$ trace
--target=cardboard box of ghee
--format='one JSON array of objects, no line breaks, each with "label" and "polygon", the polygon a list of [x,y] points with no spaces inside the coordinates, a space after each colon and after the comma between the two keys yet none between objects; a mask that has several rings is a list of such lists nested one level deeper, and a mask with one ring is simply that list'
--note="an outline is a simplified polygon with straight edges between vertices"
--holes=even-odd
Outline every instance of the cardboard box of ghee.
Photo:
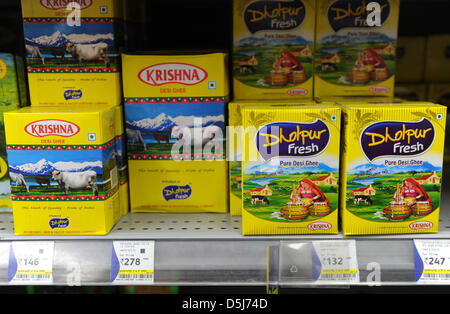
[{"label": "cardboard box of ghee", "polygon": [[96,109],[91,106],[80,105],[76,111],[67,107],[28,107],[5,113],[5,121],[6,139],[10,176],[13,183],[11,187],[15,233],[19,235],[102,235],[107,234],[120,217],[119,182],[117,160],[115,156],[115,110],[111,107],[100,107]]},{"label": "cardboard box of ghee", "polygon": [[119,6],[116,0],[54,1],[44,0],[40,1],[30,0],[22,0],[23,25],[26,49],[26,57],[31,106],[46,106],[84,104],[99,104],[116,105],[121,103],[120,60],[119,50],[121,22],[119,16]]},{"label": "cardboard box of ghee", "polygon": [[285,100],[235,100],[228,103],[228,124],[227,143],[228,147],[227,156],[229,163],[229,179],[230,201],[230,215],[235,216],[240,216],[242,211],[242,176],[241,172],[242,162],[242,113],[242,109],[246,106],[288,105],[313,104],[315,103],[312,101],[306,101],[291,99],[287,99]]},{"label": "cardboard box of ghee", "polygon": [[0,212],[11,212],[11,200],[10,179],[8,173],[7,155],[4,124],[3,113],[19,108],[21,102],[18,81],[18,74],[17,76],[15,58],[12,54],[6,53],[0,53],[0,102]]},{"label": "cardboard box of ghee", "polygon": [[120,204],[121,214],[124,215],[128,214],[129,210],[129,201],[128,178],[128,161],[126,153],[126,139],[125,134],[124,121],[123,106],[115,106],[115,117],[116,139],[116,155],[118,168],[119,178],[119,184]]},{"label": "cardboard box of ghee", "polygon": [[337,105],[325,104],[300,105],[245,106],[242,110],[243,127],[242,168],[242,231],[244,235],[301,234],[334,234],[338,232],[338,200],[341,110]]},{"label": "cardboard box of ghee", "polygon": [[270,99],[305,98],[313,99],[313,59],[315,24],[315,0],[285,1],[233,0],[233,75],[234,97],[238,99]]},{"label": "cardboard box of ghee", "polygon": [[178,54],[158,52],[144,55],[123,54],[123,76],[125,103],[125,118],[129,172],[130,208],[131,212],[228,212],[228,164],[225,153],[225,111],[229,90],[226,61],[228,56],[224,53],[210,52],[186,52]]},{"label": "cardboard box of ghee", "polygon": [[396,82],[407,83],[419,83],[423,81],[424,77],[425,65],[426,37],[422,36],[405,36],[403,37],[399,37],[397,47],[396,62]]},{"label": "cardboard box of ghee", "polygon": [[341,102],[343,113],[343,132],[341,162],[340,212],[343,232],[348,235],[417,233],[430,233],[438,231],[439,213],[441,198],[442,171],[446,120],[446,107],[426,102],[417,102],[387,103],[379,104],[347,101]]},{"label": "cardboard box of ghee", "polygon": [[430,83],[435,82],[439,82],[444,83],[450,81],[450,34],[436,34],[427,36],[426,51],[425,80],[425,81]]},{"label": "cardboard box of ghee", "polygon": [[399,6],[399,0],[379,0],[370,2],[372,6],[380,8],[379,21],[374,21],[374,17],[369,6],[369,2],[364,0],[326,0],[317,2],[316,36],[314,94],[319,97],[340,96],[394,96],[395,67]]}]

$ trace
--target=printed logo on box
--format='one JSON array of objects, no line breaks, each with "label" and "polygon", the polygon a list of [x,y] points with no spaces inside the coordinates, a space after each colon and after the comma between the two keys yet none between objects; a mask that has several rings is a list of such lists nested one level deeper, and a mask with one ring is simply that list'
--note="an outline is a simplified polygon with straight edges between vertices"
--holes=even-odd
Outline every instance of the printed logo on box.
[{"label": "printed logo on box", "polygon": [[188,185],[181,186],[177,185],[171,185],[164,187],[162,192],[163,194],[164,199],[167,201],[175,199],[181,200],[188,199],[192,194],[192,188]]},{"label": "printed logo on box", "polygon": [[332,224],[325,222],[315,222],[308,225],[307,224],[308,229],[313,230],[311,231],[318,230],[328,230],[332,228]]},{"label": "printed logo on box", "polygon": [[380,25],[384,24],[390,15],[390,5],[388,0],[378,0],[374,1],[358,0],[337,0],[328,8],[328,20],[330,25],[333,29],[336,32],[344,28],[365,28],[372,27],[367,22],[367,18],[371,11],[368,11],[367,6],[370,2],[378,3],[381,12],[380,17],[381,18]]},{"label": "printed logo on box", "polygon": [[30,123],[25,128],[26,133],[36,137],[54,136],[69,137],[76,135],[80,131],[80,127],[77,125],[68,121],[60,120],[48,119],[50,120],[41,120]]},{"label": "printed logo on box", "polygon": [[330,140],[330,132],[328,126],[321,120],[317,119],[314,123],[276,122],[265,125],[259,129],[256,135],[255,141],[256,146],[261,157],[265,160],[269,160],[274,157],[309,157],[318,155],[326,149]]},{"label": "printed logo on box", "polygon": [[252,34],[264,30],[289,30],[300,26],[303,22],[305,18],[306,12],[304,4],[299,0],[293,0],[289,1],[283,0],[285,1],[256,1],[251,3],[244,11],[244,20],[248,29]]},{"label": "printed logo on box", "polygon": [[40,2],[42,6],[43,6],[49,9],[56,10],[62,9],[66,9],[68,4],[74,2],[80,5],[80,9],[85,9],[91,6],[93,2],[93,0],[41,0]]},{"label": "printed logo on box", "polygon": [[64,219],[58,218],[54,218],[49,221],[49,224],[51,229],[60,228],[65,228],[69,226],[69,219],[67,218],[62,218]]},{"label": "printed logo on box", "polygon": [[82,98],[83,94],[81,90],[67,90],[64,92],[64,96],[65,100],[77,100]]},{"label": "printed logo on box", "polygon": [[414,230],[425,229],[431,229],[433,227],[433,223],[428,221],[417,221],[419,222],[414,222],[409,225],[410,229]]},{"label": "printed logo on box", "polygon": [[152,86],[161,86],[161,85],[174,83],[186,85],[195,85],[204,81],[208,76],[207,72],[203,69],[194,65],[182,63],[163,63],[150,66],[139,72],[138,76],[141,81]]},{"label": "printed logo on box", "polygon": [[379,157],[408,156],[416,156],[425,153],[433,145],[436,133],[433,125],[428,119],[424,118],[417,122],[408,122],[394,121],[378,122],[370,125],[361,133],[360,144],[363,152],[370,162]]}]

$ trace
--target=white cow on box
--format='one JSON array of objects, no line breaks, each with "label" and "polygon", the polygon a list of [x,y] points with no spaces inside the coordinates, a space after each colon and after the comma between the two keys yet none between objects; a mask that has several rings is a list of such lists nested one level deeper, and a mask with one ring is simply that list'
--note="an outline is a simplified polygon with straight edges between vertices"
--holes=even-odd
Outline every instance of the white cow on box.
[{"label": "white cow on box", "polygon": [[31,55],[32,58],[37,58],[41,59],[43,66],[45,63],[44,58],[41,53],[39,47],[36,46],[26,45],[26,51],[27,55]]},{"label": "white cow on box", "polygon": [[66,43],[66,51],[72,55],[74,59],[78,61],[78,66],[81,66],[82,61],[93,61],[103,59],[105,67],[110,67],[110,61],[107,55],[108,50],[108,46],[105,42],[101,42],[94,44],[82,44]]},{"label": "white cow on box", "polygon": [[59,186],[63,189],[66,196],[70,189],[92,188],[93,196],[98,195],[97,180],[97,174],[94,170],[89,170],[82,172],[62,172],[57,170],[52,172],[52,179],[58,182]]},{"label": "white cow on box", "polygon": [[132,129],[127,127],[126,129],[126,133],[127,139],[133,143],[139,143],[143,145],[143,149],[144,151],[147,150],[147,147],[145,142],[140,131],[138,130]]},{"label": "white cow on box", "polygon": [[10,180],[11,178],[11,183],[15,183],[17,187],[18,186],[20,185],[25,187],[27,192],[29,192],[29,187],[24,178],[22,174],[15,173],[13,172],[9,172]]}]

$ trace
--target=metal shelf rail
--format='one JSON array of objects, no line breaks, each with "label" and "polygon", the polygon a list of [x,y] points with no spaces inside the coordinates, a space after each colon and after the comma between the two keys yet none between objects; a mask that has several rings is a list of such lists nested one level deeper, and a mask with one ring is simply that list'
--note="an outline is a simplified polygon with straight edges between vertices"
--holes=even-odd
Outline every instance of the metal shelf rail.
[{"label": "metal shelf rail", "polygon": [[[121,219],[107,236],[15,236],[13,232],[12,214],[0,214],[0,242],[5,243],[15,241],[38,241],[47,240],[54,241],[53,278],[53,285],[110,285],[112,242],[118,240],[155,240],[154,261],[154,285],[267,285],[270,277],[270,285],[291,287],[314,286],[319,284],[312,279],[311,242],[319,240],[355,240],[360,280],[350,285],[416,285],[414,258],[413,239],[450,239],[450,216],[444,210],[441,215],[440,232],[435,234],[358,236],[351,237],[341,234],[333,235],[277,236],[242,236],[240,231],[241,225],[240,217],[232,217],[227,214],[165,214],[131,213]],[[8,258],[0,256],[0,285],[7,285]],[[275,259],[268,259],[268,247],[276,249]],[[289,244],[304,244],[300,250],[289,250]],[[349,285],[346,281],[335,281],[330,286]],[[75,271],[78,275],[78,279],[73,281]],[[373,276],[374,270],[378,271],[377,276]],[[439,285],[446,281],[438,281]]]}]

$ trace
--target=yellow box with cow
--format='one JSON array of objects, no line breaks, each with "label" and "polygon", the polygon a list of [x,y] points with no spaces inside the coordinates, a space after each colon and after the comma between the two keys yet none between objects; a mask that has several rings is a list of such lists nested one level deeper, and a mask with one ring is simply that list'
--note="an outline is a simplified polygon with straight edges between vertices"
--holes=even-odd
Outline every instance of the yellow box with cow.
[{"label": "yellow box with cow", "polygon": [[338,100],[343,110],[343,131],[341,156],[340,201],[340,211],[343,232],[347,235],[420,233],[438,233],[439,215],[441,204],[441,192],[443,173],[443,160],[447,110],[445,106],[419,101],[404,101],[377,103],[369,101],[347,100]]},{"label": "yellow box with cow", "polygon": [[228,212],[228,163],[226,159],[226,151],[225,116],[229,90],[227,74],[227,53],[213,51],[168,53],[160,52],[136,54],[122,54],[123,71],[125,119],[129,172],[130,212]]},{"label": "yellow box with cow", "polygon": [[233,0],[233,57],[232,66],[234,95],[235,99],[312,99],[313,95],[314,57],[315,15],[316,0],[297,0],[293,1],[275,0]]},{"label": "yellow box with cow", "polygon": [[228,112],[227,155],[229,163],[229,190],[230,215],[235,216],[241,216],[242,210],[242,133],[243,129],[242,124],[242,109],[247,106],[260,106],[275,105],[279,106],[306,105],[304,104],[314,105],[315,101],[304,101],[297,99],[273,100],[264,100],[235,100],[228,103]]},{"label": "yellow box with cow", "polygon": [[341,110],[338,106],[328,103],[319,104],[277,104],[262,106],[243,106],[242,113],[242,231],[244,235],[323,234],[336,234],[338,230],[338,205]]},{"label": "yellow box with cow", "polygon": [[66,107],[28,107],[5,113],[5,121],[6,139],[10,176],[13,183],[11,189],[15,230],[16,235],[103,235],[109,232],[120,216],[119,177],[116,149],[115,109],[112,107],[79,105],[76,110]]},{"label": "yellow box with cow", "polygon": [[44,0],[40,1],[30,0],[22,0],[23,25],[31,106],[44,106],[90,104],[118,105],[121,101],[120,60],[119,50],[121,29],[120,6],[118,0],[88,0],[62,1]]},{"label": "yellow box with cow", "polygon": [[17,72],[17,66],[14,55],[7,53],[0,53],[0,91],[1,95],[0,114],[0,212],[11,212],[11,200],[10,181],[8,173],[7,155],[5,143],[5,135],[3,113],[13,110],[18,109],[21,105],[20,88],[18,82],[19,76]]},{"label": "yellow box with cow", "polygon": [[392,97],[394,93],[394,87],[396,67],[396,51],[398,34],[399,8],[400,0],[378,0],[374,1],[358,0],[317,0],[316,19],[315,61],[314,82],[314,95],[320,97],[347,96],[377,96]]}]

